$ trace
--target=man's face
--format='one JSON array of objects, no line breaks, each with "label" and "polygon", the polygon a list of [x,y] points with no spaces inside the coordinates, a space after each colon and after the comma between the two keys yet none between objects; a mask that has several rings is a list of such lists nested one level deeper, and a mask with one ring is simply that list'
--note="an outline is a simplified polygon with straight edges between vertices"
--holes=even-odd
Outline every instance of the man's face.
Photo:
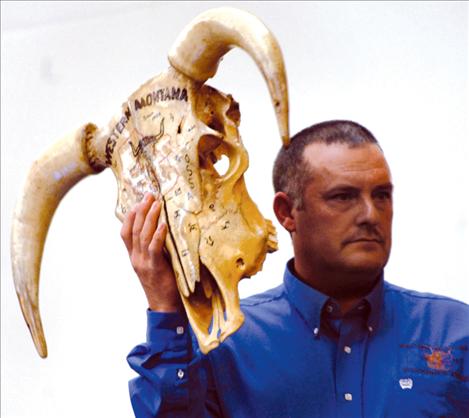
[{"label": "man's face", "polygon": [[321,275],[326,274],[355,273],[378,274],[387,262],[391,245],[391,230],[393,210],[392,203],[392,187],[390,171],[381,150],[375,144],[366,144],[352,149],[346,144],[327,144],[315,143],[306,147],[303,156],[312,173],[312,179],[305,188],[302,209],[292,209],[295,225],[292,235],[295,252],[295,267],[301,269],[300,263],[307,274]]}]

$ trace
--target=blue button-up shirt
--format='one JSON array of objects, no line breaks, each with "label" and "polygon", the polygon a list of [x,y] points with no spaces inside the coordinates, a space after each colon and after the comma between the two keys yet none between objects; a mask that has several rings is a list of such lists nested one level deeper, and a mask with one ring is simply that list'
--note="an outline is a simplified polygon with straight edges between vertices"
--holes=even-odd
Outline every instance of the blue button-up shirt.
[{"label": "blue button-up shirt", "polygon": [[448,298],[405,290],[380,280],[371,292],[353,309],[342,317],[335,301],[300,281],[287,267],[282,285],[265,293],[245,299],[241,304],[246,320],[242,328],[206,356],[201,355],[184,315],[148,312],[147,343],[135,347],[128,357],[129,364],[140,376],[129,383],[133,408],[137,417],[163,416],[174,417],[200,417],[273,418],[330,417],[345,418],[410,417],[469,417],[469,305]]}]

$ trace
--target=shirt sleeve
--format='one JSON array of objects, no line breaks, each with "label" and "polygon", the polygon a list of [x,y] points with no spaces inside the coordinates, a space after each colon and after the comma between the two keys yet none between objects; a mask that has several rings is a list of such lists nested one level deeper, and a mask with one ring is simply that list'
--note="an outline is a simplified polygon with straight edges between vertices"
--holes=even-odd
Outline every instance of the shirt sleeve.
[{"label": "shirt sleeve", "polygon": [[136,418],[159,417],[182,417],[207,418],[222,417],[208,357],[200,353],[197,343],[190,329],[187,318],[184,314],[176,313],[161,313],[147,310],[147,339],[146,343],[138,345],[129,353],[127,360],[130,366],[139,376],[129,381],[129,390],[132,405]]}]

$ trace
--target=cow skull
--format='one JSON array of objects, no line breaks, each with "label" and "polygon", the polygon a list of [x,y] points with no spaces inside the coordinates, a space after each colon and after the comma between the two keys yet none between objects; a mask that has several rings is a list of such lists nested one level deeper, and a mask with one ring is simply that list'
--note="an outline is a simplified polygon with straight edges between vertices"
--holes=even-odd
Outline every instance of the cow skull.
[{"label": "cow skull", "polygon": [[[204,84],[207,79],[213,76],[223,55],[235,46],[241,47],[255,60],[268,84],[284,145],[288,145],[288,99],[284,66],[280,50],[273,36],[256,17],[235,9],[224,8],[211,10],[200,15],[182,32],[169,54],[170,69],[141,86],[122,106],[122,113],[103,130],[90,123],[51,147],[33,164],[15,214],[12,232],[12,260],[15,285],[22,310],[39,354],[46,358],[47,352],[38,306],[39,270],[46,234],[54,212],[65,193],[84,177],[110,167],[116,176],[118,187],[117,217],[122,220],[127,212],[149,191],[162,199],[163,207],[160,219],[169,225],[165,246],[171,259],[182,301],[202,352],[207,353],[240,327],[243,321],[237,288],[240,279],[251,276],[260,270],[267,253],[277,249],[275,230],[271,222],[263,217],[247,192],[243,176],[248,166],[248,156],[239,136],[238,128],[240,116],[238,105],[233,99]],[[226,173],[219,174],[214,164],[224,155],[230,160]]]}]

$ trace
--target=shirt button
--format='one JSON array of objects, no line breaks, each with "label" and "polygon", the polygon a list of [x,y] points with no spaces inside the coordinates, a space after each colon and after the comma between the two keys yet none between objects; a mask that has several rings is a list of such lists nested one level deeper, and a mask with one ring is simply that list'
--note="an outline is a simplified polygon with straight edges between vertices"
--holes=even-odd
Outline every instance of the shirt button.
[{"label": "shirt button", "polygon": [[333,311],[333,307],[331,305],[327,305],[326,309],[327,311],[327,312],[331,313]]},{"label": "shirt button", "polygon": [[179,326],[176,328],[176,332],[178,335],[182,335],[184,332],[184,328],[183,326]]},{"label": "shirt button", "polygon": [[345,400],[348,401],[352,401],[352,394],[350,393],[345,393],[344,396]]},{"label": "shirt button", "polygon": [[315,334],[313,335],[318,335],[319,331],[319,329],[318,328],[314,328],[313,333]]},{"label": "shirt button", "polygon": [[344,346],[344,352],[348,354],[350,354],[352,350],[351,347],[347,346]]},{"label": "shirt button", "polygon": [[373,327],[372,326],[368,326],[368,329],[370,333],[373,332]]},{"label": "shirt button", "polygon": [[178,378],[181,379],[184,377],[184,371],[182,369],[178,369],[177,374]]}]

